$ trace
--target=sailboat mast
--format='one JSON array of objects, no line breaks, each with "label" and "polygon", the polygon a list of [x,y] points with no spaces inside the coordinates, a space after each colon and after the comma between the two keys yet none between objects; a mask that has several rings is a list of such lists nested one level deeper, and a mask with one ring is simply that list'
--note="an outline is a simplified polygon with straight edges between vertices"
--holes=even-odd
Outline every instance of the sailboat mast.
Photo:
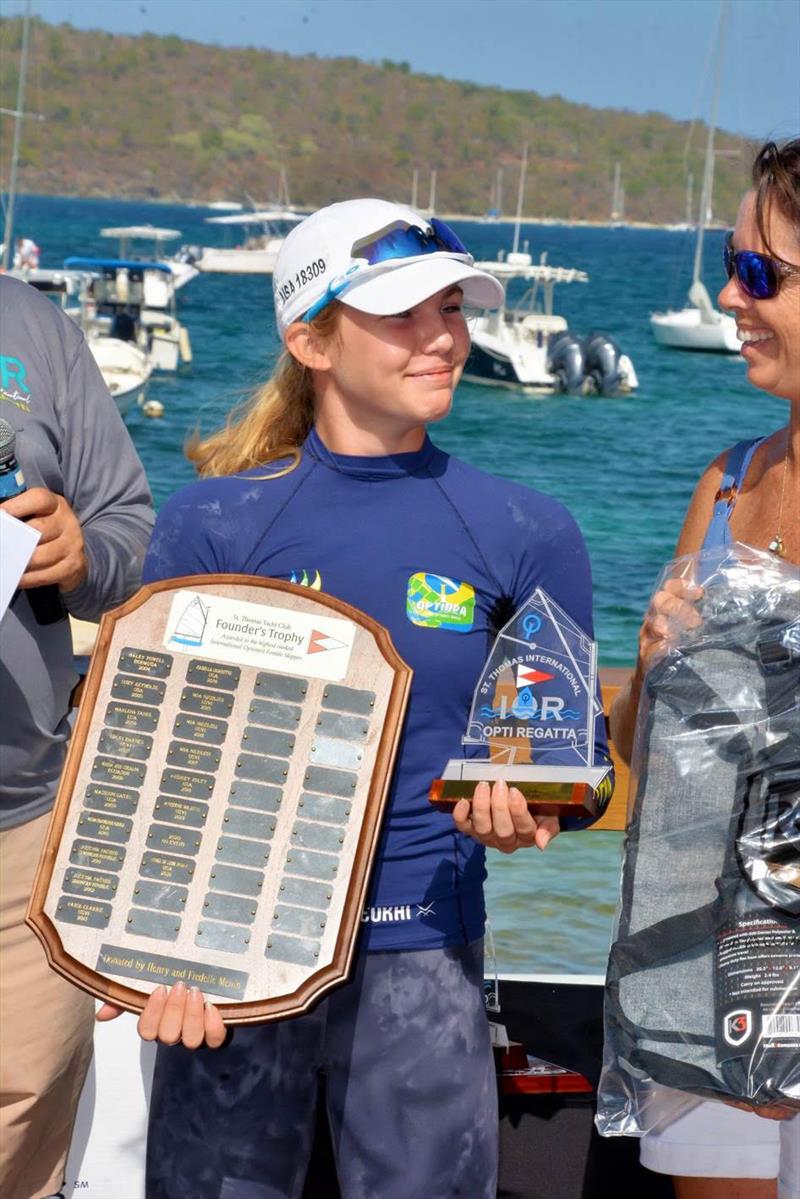
[{"label": "sailboat mast", "polygon": [[616,161],[615,168],[613,186],[611,214],[611,219],[612,223],[620,220],[621,167],[620,161]]},{"label": "sailboat mast", "polygon": [[23,109],[28,57],[31,0],[27,0],[23,23],[21,55],[17,94],[16,107],[13,113],[14,119],[14,128],[10,177],[4,231],[4,242],[2,268],[8,270],[13,250],[12,244],[14,212],[22,122],[25,116]]},{"label": "sailboat mast", "polygon": [[686,212],[685,219],[687,226],[691,226],[692,222],[693,192],[694,177],[692,172],[689,172],[687,176]]},{"label": "sailboat mast", "polygon": [[528,150],[528,143],[525,143],[520,171],[514,234],[513,247],[512,252],[517,254],[519,247],[520,232],[527,166]]},{"label": "sailboat mast", "polygon": [[496,195],[496,207],[499,215],[502,214],[502,195],[503,173],[502,167],[498,167],[497,172]]},{"label": "sailboat mast", "polygon": [[432,169],[430,175],[429,201],[428,206],[429,212],[431,215],[435,213],[436,197],[436,189],[437,173],[436,169]]},{"label": "sailboat mast", "polygon": [[703,180],[698,221],[698,233],[696,245],[693,272],[693,285],[699,281],[701,273],[704,235],[710,207],[713,188],[714,164],[714,142],[721,82],[724,36],[728,5],[728,0],[721,0],[716,56],[714,85],[706,148]]},{"label": "sailboat mast", "polygon": [[412,180],[411,208],[415,210],[417,209],[418,199],[418,193],[419,173],[418,169],[413,169]]}]

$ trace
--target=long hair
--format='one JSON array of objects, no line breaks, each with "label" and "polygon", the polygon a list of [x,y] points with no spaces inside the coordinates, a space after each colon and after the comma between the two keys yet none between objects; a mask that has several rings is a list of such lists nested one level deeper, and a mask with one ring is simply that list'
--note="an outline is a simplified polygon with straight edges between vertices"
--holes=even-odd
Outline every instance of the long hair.
[{"label": "long hair", "polygon": [[[224,476],[289,458],[289,464],[278,470],[269,472],[265,478],[279,477],[296,468],[301,458],[301,447],[313,424],[314,408],[313,374],[283,349],[272,375],[247,401],[231,410],[224,427],[204,438],[196,431],[187,442],[184,452],[201,477]],[[334,300],[309,326],[323,340],[334,335],[341,305]]]},{"label": "long hair", "polygon": [[752,179],[755,192],[755,210],[757,227],[763,242],[771,254],[775,254],[768,237],[768,221],[770,208],[774,205],[794,228],[796,238],[800,243],[800,138],[795,138],[779,146],[770,140],[760,150],[753,164]]}]

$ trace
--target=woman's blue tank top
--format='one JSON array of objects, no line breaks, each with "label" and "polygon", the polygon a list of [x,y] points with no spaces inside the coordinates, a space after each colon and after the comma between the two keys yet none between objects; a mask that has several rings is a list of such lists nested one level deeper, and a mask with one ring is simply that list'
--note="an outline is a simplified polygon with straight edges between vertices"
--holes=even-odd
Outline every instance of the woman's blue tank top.
[{"label": "woman's blue tank top", "polygon": [[740,490],[754,453],[767,437],[763,437],[752,440],[739,442],[729,452],[720,486],[715,498],[713,509],[702,547],[704,549],[721,547],[732,542],[729,522]]}]

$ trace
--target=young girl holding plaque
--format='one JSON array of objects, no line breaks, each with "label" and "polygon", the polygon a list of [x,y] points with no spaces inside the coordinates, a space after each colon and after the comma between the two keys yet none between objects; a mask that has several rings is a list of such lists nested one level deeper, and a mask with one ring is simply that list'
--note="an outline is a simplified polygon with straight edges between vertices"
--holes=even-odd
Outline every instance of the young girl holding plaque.
[{"label": "young girl holding plaque", "polygon": [[448,816],[429,805],[429,786],[449,758],[460,755],[470,703],[494,635],[539,585],[589,634],[592,626],[590,570],[581,534],[564,507],[544,495],[484,474],[436,448],[425,427],[447,416],[471,344],[463,306],[495,307],[504,299],[498,282],[472,266],[472,258],[449,227],[395,204],[365,198],[331,206],[309,217],[288,235],[273,275],[277,322],[285,349],[274,376],[226,429],[189,447],[202,479],[171,498],[160,514],[145,571],[146,581],[209,572],[256,574],[307,583],[351,603],[384,624],[415,675],[353,977],[306,1015],[259,1027],[239,1027],[222,1050],[225,1030],[215,1008],[181,986],[154,992],[138,1024],[143,1037],[161,1041],[154,1085],[148,1158],[148,1199],[300,1196],[312,1142],[318,1073],[326,1074],[328,1111],[342,1194],[349,1199],[488,1198],[496,1192],[497,1147],[496,1085],[483,997],[484,845],[511,852],[523,846],[544,848],[560,829],[558,818],[533,816],[518,790],[483,783]]}]

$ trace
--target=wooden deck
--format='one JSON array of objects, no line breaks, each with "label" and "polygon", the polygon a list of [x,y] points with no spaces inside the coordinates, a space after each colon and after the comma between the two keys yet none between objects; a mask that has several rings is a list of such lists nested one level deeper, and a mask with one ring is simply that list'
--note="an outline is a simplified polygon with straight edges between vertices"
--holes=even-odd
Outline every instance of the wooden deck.
[{"label": "wooden deck", "polygon": [[[615,790],[608,808],[602,818],[591,827],[592,830],[623,830],[626,825],[626,819],[630,773],[628,765],[619,757],[609,736],[609,746],[615,769]],[[621,687],[625,685],[632,672],[629,668],[604,668],[599,671],[604,710],[607,718],[614,699]]]}]

